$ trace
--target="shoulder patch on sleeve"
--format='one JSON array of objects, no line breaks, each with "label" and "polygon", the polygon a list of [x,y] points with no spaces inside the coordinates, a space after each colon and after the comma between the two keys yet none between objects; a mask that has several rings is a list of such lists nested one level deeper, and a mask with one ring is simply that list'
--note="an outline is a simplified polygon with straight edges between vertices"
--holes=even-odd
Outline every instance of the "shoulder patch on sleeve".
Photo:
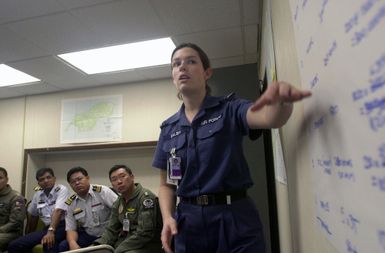
[{"label": "shoulder patch on sleeve", "polygon": [[102,186],[98,185],[93,185],[92,188],[93,191],[98,192],[100,193],[102,189]]},{"label": "shoulder patch on sleeve", "polygon": [[147,199],[144,199],[143,204],[145,209],[149,209],[154,207],[154,203],[153,199],[149,198],[145,198]]},{"label": "shoulder patch on sleeve", "polygon": [[16,207],[20,207],[25,206],[25,198],[22,196],[17,196],[15,200],[15,205]]},{"label": "shoulder patch on sleeve", "polygon": [[62,187],[58,186],[55,188],[55,192],[57,192],[61,190],[61,188]]},{"label": "shoulder patch on sleeve", "polygon": [[39,186],[36,186],[34,189],[34,191],[39,191],[43,189]]},{"label": "shoulder patch on sleeve", "polygon": [[66,205],[71,205],[71,204],[76,198],[76,194],[74,194],[68,198],[65,202]]}]

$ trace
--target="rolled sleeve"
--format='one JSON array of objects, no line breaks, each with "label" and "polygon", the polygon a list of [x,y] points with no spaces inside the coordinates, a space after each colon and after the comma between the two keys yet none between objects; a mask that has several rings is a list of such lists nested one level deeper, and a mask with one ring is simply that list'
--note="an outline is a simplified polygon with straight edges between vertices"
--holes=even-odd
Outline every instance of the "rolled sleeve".
[{"label": "rolled sleeve", "polygon": [[66,231],[76,231],[77,228],[76,221],[73,215],[73,211],[74,205],[72,204],[69,206],[68,206],[65,218],[65,221]]},{"label": "rolled sleeve", "polygon": [[66,187],[61,185],[61,189],[57,192],[57,197],[55,205],[55,209],[67,210],[67,206],[68,207],[65,203],[65,202],[70,195],[70,194],[67,188]]}]

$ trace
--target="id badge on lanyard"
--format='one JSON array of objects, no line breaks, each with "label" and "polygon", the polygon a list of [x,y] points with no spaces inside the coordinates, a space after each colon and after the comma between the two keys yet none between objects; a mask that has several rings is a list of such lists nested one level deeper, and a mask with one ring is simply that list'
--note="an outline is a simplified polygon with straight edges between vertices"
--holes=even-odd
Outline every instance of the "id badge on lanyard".
[{"label": "id badge on lanyard", "polygon": [[168,159],[167,170],[167,183],[176,185],[178,184],[178,180],[181,180],[182,178],[181,163],[181,158],[176,156],[176,149],[174,148],[172,148],[170,152],[171,157]]},{"label": "id badge on lanyard", "polygon": [[125,219],[124,217],[122,224],[123,222],[123,228],[122,228],[124,232],[129,232],[130,230],[130,220],[128,218],[128,214],[126,211],[125,215]]}]

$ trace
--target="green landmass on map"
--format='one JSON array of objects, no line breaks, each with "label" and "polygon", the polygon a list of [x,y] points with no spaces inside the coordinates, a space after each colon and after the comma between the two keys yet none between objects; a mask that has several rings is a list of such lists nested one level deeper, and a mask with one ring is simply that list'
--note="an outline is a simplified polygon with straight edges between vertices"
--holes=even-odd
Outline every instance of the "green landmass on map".
[{"label": "green landmass on map", "polygon": [[112,115],[114,105],[111,103],[104,102],[100,102],[92,106],[88,111],[77,114],[67,127],[67,131],[69,127],[73,125],[77,128],[79,132],[85,132],[94,129],[97,123],[100,119],[108,117]]}]

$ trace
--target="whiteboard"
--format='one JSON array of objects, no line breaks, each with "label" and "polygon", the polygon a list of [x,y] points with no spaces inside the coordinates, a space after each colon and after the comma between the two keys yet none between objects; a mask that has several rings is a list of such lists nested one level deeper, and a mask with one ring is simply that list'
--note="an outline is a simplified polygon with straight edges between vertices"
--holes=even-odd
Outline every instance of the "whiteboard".
[{"label": "whiteboard", "polygon": [[385,247],[385,0],[340,0],[336,1],[326,0],[313,1],[303,0],[290,0],[302,86],[302,88],[311,90],[313,94],[312,98],[305,101],[305,134],[311,148],[309,169],[313,174],[314,204],[315,212],[314,220],[321,232],[339,252],[360,253],[385,253]]}]

